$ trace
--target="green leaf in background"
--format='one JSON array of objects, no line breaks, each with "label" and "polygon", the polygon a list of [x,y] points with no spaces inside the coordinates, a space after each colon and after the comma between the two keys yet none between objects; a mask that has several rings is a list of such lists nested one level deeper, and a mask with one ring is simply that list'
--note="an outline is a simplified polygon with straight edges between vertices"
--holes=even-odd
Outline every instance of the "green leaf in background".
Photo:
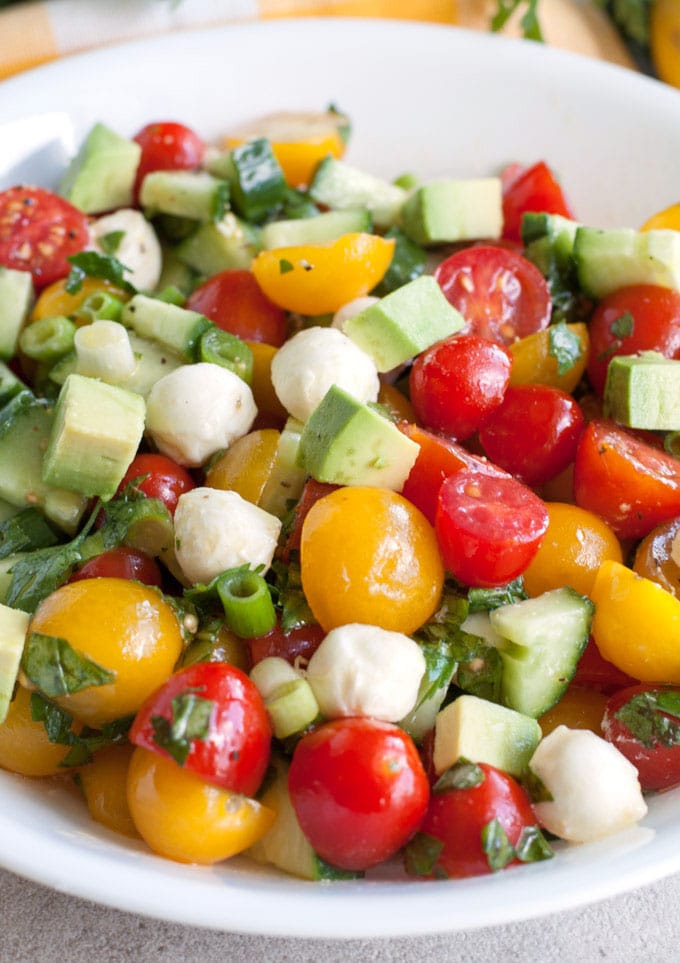
[{"label": "green leaf in background", "polygon": [[539,0],[497,0],[497,11],[491,21],[491,29],[495,32],[500,31],[517,9],[525,8],[520,23],[524,36],[528,39],[539,41],[543,40],[538,14],[538,8]]}]

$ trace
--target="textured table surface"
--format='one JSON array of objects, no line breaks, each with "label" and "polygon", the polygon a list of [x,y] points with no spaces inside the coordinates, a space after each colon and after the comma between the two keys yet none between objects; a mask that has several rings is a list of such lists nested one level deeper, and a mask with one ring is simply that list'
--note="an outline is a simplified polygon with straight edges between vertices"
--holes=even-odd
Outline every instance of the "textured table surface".
[{"label": "textured table surface", "polygon": [[143,918],[66,896],[0,871],[0,960],[15,963],[91,963],[92,959],[109,963],[224,963],[258,963],[339,963],[396,961],[410,963],[417,960],[446,961],[508,960],[547,963],[554,961],[652,961],[656,963],[677,960],[680,937],[680,875],[579,910],[527,922],[441,936],[410,939],[333,941],[262,938],[199,929]]}]

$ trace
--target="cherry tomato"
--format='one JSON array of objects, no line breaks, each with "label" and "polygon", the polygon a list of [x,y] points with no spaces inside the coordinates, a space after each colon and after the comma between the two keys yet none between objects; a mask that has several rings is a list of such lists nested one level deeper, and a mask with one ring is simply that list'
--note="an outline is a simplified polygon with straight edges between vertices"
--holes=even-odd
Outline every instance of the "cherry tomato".
[{"label": "cherry tomato", "polygon": [[680,461],[611,423],[596,418],[587,426],[578,443],[574,467],[574,495],[576,504],[601,516],[620,538],[641,539],[657,525],[680,514]]},{"label": "cherry tomato", "polygon": [[588,376],[594,391],[601,395],[604,390],[608,365],[613,356],[634,354],[646,350],[654,350],[671,359],[680,358],[680,292],[653,285],[634,285],[622,288],[601,300],[595,309],[589,322],[590,350],[587,367]]},{"label": "cherry tomato", "polygon": [[514,164],[508,167],[502,178],[504,227],[503,238],[515,241],[521,241],[521,222],[523,214],[527,212],[542,212],[560,215],[573,220],[574,216],[560,186],[551,170],[543,160],[527,168]]},{"label": "cherry tomato", "polygon": [[111,577],[134,580],[159,587],[162,585],[162,575],[159,567],[154,559],[140,551],[126,546],[120,547],[107,551],[89,560],[71,575],[69,582],[102,577]]},{"label": "cherry tomato", "polygon": [[633,566],[634,571],[643,577],[657,582],[662,588],[680,598],[680,557],[678,553],[680,524],[680,517],[675,517],[653,529],[637,546]]},{"label": "cherry tomato", "polygon": [[[511,776],[485,763],[458,766],[449,771],[435,784],[428,808],[418,833],[407,852],[409,869],[423,875],[462,878],[487,874],[517,862],[514,849],[519,845],[523,833],[538,826],[528,794]],[[423,865],[416,855],[424,836],[428,842],[438,841],[441,847],[436,847],[430,858]],[[502,832],[510,846],[500,859],[494,844]],[[457,780],[461,782],[461,788],[455,788]]]},{"label": "cherry tomato", "polygon": [[0,264],[11,269],[30,272],[37,290],[69,274],[70,266],[67,258],[83,250],[89,241],[90,234],[86,215],[62,198],[42,188],[17,186],[0,193]]},{"label": "cherry tomato", "polygon": [[195,290],[188,299],[186,307],[205,315],[219,327],[244,340],[267,343],[279,347],[285,341],[287,329],[287,317],[285,312],[266,297],[250,270],[228,269],[212,276]]},{"label": "cherry tomato", "polygon": [[92,818],[115,832],[134,838],[139,836],[130,813],[127,796],[127,776],[131,757],[135,749],[129,743],[109,746],[95,753],[93,760],[79,770],[80,786]]},{"label": "cherry tomato", "polygon": [[468,470],[462,470],[444,480],[440,489],[435,525],[439,546],[445,566],[456,578],[467,585],[487,587],[505,584],[521,574],[535,555],[548,525],[548,513],[542,501],[528,488],[512,477],[491,476]]},{"label": "cherry tomato", "polygon": [[517,252],[495,246],[487,245],[466,248],[453,254],[437,267],[435,276],[449,302],[459,310],[466,322],[463,333],[471,333],[506,346],[548,326],[551,315],[551,300],[548,285],[538,268]]},{"label": "cherry tomato", "polygon": [[289,772],[290,796],[302,829],[314,849],[324,860],[343,869],[361,871],[386,860],[405,844],[417,828],[427,808],[429,785],[415,745],[407,734],[397,726],[368,718],[349,718],[326,723],[302,738],[295,749]]},{"label": "cherry tomato", "polygon": [[451,440],[437,436],[415,425],[407,423],[399,423],[400,429],[420,446],[419,454],[402,490],[402,495],[418,507],[434,526],[439,490],[444,479],[462,469],[466,468],[494,475],[504,475],[508,474],[483,458],[475,455],[462,446]]},{"label": "cherry tomato", "polygon": [[123,491],[133,480],[147,476],[137,486],[148,498],[160,499],[173,516],[180,496],[195,487],[195,482],[187,470],[165,455],[150,453],[142,453],[135,457],[128,468],[119,486],[118,492]]},{"label": "cherry tomato", "polygon": [[[22,685],[17,685],[13,699],[10,703],[6,719],[0,726],[0,767],[25,776],[36,777],[52,776],[66,771],[63,766],[64,759],[69,751],[69,747],[50,740],[43,722],[34,720],[31,708],[31,692]],[[73,731],[80,731],[82,726],[75,723]]]},{"label": "cherry tomato", "polygon": [[266,635],[247,640],[250,651],[251,661],[253,666],[267,657],[280,657],[293,664],[299,659],[309,660],[324,638],[326,634],[322,627],[316,623],[305,624],[289,631],[285,632],[278,621],[276,627]]},{"label": "cherry tomato", "polygon": [[508,388],[502,401],[486,418],[480,429],[479,440],[486,453],[492,461],[531,487],[538,487],[555,477],[574,460],[579,437],[585,426],[584,417],[578,404],[569,394],[548,385],[527,384]]},{"label": "cherry tomato", "polygon": [[135,181],[135,197],[137,195],[142,181],[146,174],[158,170],[187,170],[199,168],[205,151],[205,144],[195,132],[183,124],[175,122],[155,122],[144,126],[133,138],[140,146],[142,150]]},{"label": "cherry tomato", "polygon": [[309,511],[319,499],[338,489],[337,485],[319,482],[310,477],[306,480],[300,497],[294,508],[293,520],[291,528],[281,553],[282,560],[288,563],[291,551],[299,551],[301,543],[303,525]]},{"label": "cherry tomato", "polygon": [[509,383],[512,360],[511,354],[505,347],[487,339],[470,334],[455,336],[437,343],[416,358],[411,371],[409,383],[411,401],[418,420],[425,428],[450,435],[457,440],[466,440],[478,429],[485,417],[500,404]]},{"label": "cherry tomato", "polygon": [[570,684],[560,700],[538,719],[544,737],[559,726],[564,725],[572,729],[589,729],[599,736],[602,736],[602,720],[608,699],[607,695],[592,688]]},{"label": "cherry tomato", "polygon": [[637,681],[610,662],[603,658],[594,640],[590,638],[578,663],[573,680],[574,685],[599,691],[605,694],[611,694],[620,689],[635,684]]},{"label": "cherry tomato", "polygon": [[192,665],[174,674],[148,698],[137,714],[130,732],[130,742],[172,759],[209,783],[250,796],[255,794],[262,780],[269,760],[271,733],[269,718],[258,690],[244,673],[228,663],[209,662]]},{"label": "cherry tomato", "polygon": [[639,685],[622,689],[612,696],[606,706],[603,722],[604,735],[637,769],[642,790],[662,790],[680,783],[680,690],[661,686]]}]

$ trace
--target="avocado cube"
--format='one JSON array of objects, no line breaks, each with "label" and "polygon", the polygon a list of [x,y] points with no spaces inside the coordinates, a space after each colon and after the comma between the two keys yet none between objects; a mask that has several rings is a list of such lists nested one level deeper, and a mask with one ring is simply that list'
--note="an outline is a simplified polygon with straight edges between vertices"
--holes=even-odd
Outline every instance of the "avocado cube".
[{"label": "avocado cube", "polygon": [[0,360],[10,360],[16,352],[19,335],[22,328],[29,315],[34,299],[34,292],[32,276],[29,272],[15,270],[0,266]]},{"label": "avocado cube", "polygon": [[45,482],[90,496],[97,496],[107,499],[113,496],[137,450],[144,430],[145,402],[141,396],[128,390],[77,374],[71,374],[65,381],[58,398],[53,425],[43,463],[43,478]]},{"label": "avocado cube", "polygon": [[16,683],[30,619],[30,615],[22,611],[0,604],[0,725],[5,721]]},{"label": "avocado cube", "polygon": [[435,724],[435,732],[433,761],[436,773],[440,774],[462,758],[477,763],[487,763],[513,775],[520,776],[526,768],[541,737],[541,729],[537,720],[513,710],[471,695],[462,695],[438,713]]},{"label": "avocado cube", "polygon": [[680,431],[680,361],[669,359],[657,352],[648,351],[635,356],[614,356],[608,365],[604,396],[604,416],[629,427],[663,431]]},{"label": "avocado cube", "polygon": [[503,224],[501,183],[499,178],[480,178],[476,179],[444,179],[424,185],[413,192],[405,203],[401,212],[402,228],[407,235],[418,244],[427,245],[485,238],[500,238]]},{"label": "avocado cube", "polygon": [[59,194],[86,213],[93,214],[131,205],[133,200],[133,190],[137,169],[141,155],[141,147],[135,142],[121,136],[99,122],[90,131],[77,154],[70,163],[59,185]]},{"label": "avocado cube", "polygon": [[378,371],[387,372],[410,359],[435,343],[454,334],[463,328],[465,322],[462,316],[447,300],[436,280],[431,276],[423,276],[399,288],[348,320],[343,327],[343,332],[363,350],[373,357]]},{"label": "avocado cube", "polygon": [[364,485],[384,487],[397,491],[401,490],[417,458],[420,448],[390,421],[372,407],[357,400],[334,384],[309,418],[302,432],[298,457],[300,465],[317,481],[346,485]]}]

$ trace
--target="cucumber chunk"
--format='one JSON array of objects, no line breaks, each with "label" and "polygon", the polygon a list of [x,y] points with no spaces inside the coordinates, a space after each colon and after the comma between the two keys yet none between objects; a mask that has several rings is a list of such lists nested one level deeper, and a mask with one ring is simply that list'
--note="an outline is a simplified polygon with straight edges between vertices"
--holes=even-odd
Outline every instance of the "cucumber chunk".
[{"label": "cucumber chunk", "polygon": [[621,287],[637,284],[653,284],[680,291],[680,232],[669,230],[653,230],[641,233],[631,228],[605,230],[581,226],[576,231],[573,254],[580,285],[586,294],[596,298],[602,298]]}]

